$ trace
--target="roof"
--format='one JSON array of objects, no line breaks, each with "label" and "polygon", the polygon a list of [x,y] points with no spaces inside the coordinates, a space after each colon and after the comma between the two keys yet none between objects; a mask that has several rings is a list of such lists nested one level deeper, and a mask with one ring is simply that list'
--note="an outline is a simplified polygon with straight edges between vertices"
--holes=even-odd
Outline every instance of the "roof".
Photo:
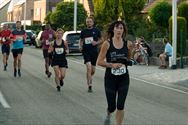
[{"label": "roof", "polygon": [[11,0],[10,4],[8,8],[8,12],[12,12],[13,10],[13,8],[14,6],[23,5],[21,4],[25,3],[26,0]]},{"label": "roof", "polygon": [[0,10],[2,8],[10,2],[12,0],[3,0],[0,4]]}]

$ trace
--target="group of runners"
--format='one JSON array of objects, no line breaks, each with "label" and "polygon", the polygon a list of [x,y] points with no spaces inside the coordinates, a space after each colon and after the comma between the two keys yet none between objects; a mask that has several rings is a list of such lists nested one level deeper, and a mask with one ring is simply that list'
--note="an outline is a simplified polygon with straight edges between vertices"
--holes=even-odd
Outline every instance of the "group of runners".
[{"label": "group of runners", "polygon": [[26,39],[26,34],[25,30],[22,29],[21,21],[17,21],[16,24],[16,29],[12,31],[9,29],[7,24],[3,25],[3,29],[0,33],[0,41],[2,45],[1,48],[3,56],[3,60],[4,70],[5,71],[7,70],[9,54],[10,54],[10,49],[12,52],[13,58],[14,76],[15,78],[18,74],[19,77],[21,77],[21,59],[23,51],[24,46],[24,42]]},{"label": "group of runners", "polygon": [[[100,30],[94,27],[94,19],[91,17],[86,17],[86,28],[81,31],[80,40],[80,50],[83,54],[84,63],[86,66],[86,79],[89,93],[93,92],[92,82],[95,71],[96,65],[98,65],[106,68],[104,79],[104,84],[108,107],[107,110],[107,115],[104,124],[109,125],[110,123],[111,114],[117,109],[116,114],[116,125],[121,125],[123,121],[124,113],[124,107],[129,87],[129,79],[128,66],[133,64],[131,60],[132,54],[132,44],[124,39],[127,33],[127,27],[123,21],[116,21],[111,24],[108,29],[107,34],[107,39],[104,41],[101,40],[101,34]],[[60,28],[55,31],[47,24],[41,36],[42,47],[44,60],[45,64],[45,74],[50,78],[52,73],[49,70],[50,65],[54,68],[55,80],[57,91],[60,91],[64,83],[63,79],[65,78],[66,70],[68,67],[68,63],[66,58],[66,54],[69,53],[69,50],[67,41],[62,40],[64,30]],[[6,70],[8,57],[10,50],[10,44],[11,44],[14,61],[14,77],[18,76],[21,76],[21,58],[24,46],[22,41],[26,40],[26,35],[25,31],[21,29],[21,22],[17,20],[16,25],[16,30],[10,32],[1,31],[1,38],[3,58],[4,70]],[[99,53],[98,45],[102,44],[102,46]],[[5,25],[4,27],[6,31],[7,30]]]}]

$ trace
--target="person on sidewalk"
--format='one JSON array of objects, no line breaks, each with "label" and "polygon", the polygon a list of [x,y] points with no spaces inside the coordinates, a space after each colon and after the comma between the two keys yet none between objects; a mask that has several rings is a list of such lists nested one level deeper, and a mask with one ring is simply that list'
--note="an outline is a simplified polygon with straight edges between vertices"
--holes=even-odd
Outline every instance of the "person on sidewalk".
[{"label": "person on sidewalk", "polygon": [[46,24],[45,27],[45,29],[42,33],[40,39],[42,41],[42,45],[43,55],[45,62],[45,74],[47,75],[48,79],[51,75],[52,74],[49,70],[50,65],[52,61],[52,54],[47,52],[49,51],[48,50],[50,45],[53,40],[55,40],[56,37],[55,32],[51,27],[50,24]]},{"label": "person on sidewalk", "polygon": [[134,61],[131,61],[132,51],[132,45],[130,41],[126,41],[123,39],[127,33],[127,28],[125,24],[121,21],[114,21],[116,22],[112,23],[108,29],[108,40],[107,40],[103,43],[97,60],[97,64],[101,66],[106,68],[104,80],[105,91],[107,100],[108,107],[107,110],[107,114],[106,118],[104,122],[105,125],[110,125],[110,118],[112,113],[117,109],[116,114],[116,125],[121,125],[123,121],[124,115],[124,106],[126,98],[128,93],[130,79],[129,81],[128,65],[132,65]]},{"label": "person on sidewalk", "polygon": [[87,71],[86,75],[88,87],[88,92],[92,92],[92,78],[95,72],[96,61],[98,56],[98,45],[102,44],[101,43],[100,38],[101,40],[101,33],[98,29],[94,27],[94,19],[92,17],[88,17],[87,16],[86,21],[87,28],[82,30],[81,32],[80,39],[80,51],[82,51],[85,65],[86,65]]},{"label": "person on sidewalk", "polygon": [[8,70],[7,69],[8,64],[8,60],[10,52],[10,42],[11,44],[10,36],[11,32],[8,28],[8,26],[6,23],[3,27],[3,29],[0,33],[0,41],[2,45],[1,49],[2,51],[3,57],[4,71]]},{"label": "person on sidewalk", "polygon": [[52,65],[54,70],[55,76],[55,80],[57,91],[60,91],[60,89],[64,84],[64,83],[63,79],[65,78],[66,70],[68,67],[66,56],[69,52],[68,45],[66,41],[62,40],[62,38],[64,31],[63,29],[59,28],[56,32],[56,37],[57,35],[56,39],[52,45],[50,45],[48,52],[53,53],[52,60]]},{"label": "person on sidewalk", "polygon": [[159,69],[163,69],[167,68],[166,60],[167,61],[169,61],[169,57],[173,56],[172,55],[172,47],[167,38],[165,38],[164,37],[163,42],[165,45],[165,49],[163,53],[159,55],[160,63]]},{"label": "person on sidewalk", "polygon": [[17,72],[19,77],[21,77],[21,59],[23,51],[24,45],[24,41],[26,41],[26,35],[27,37],[25,30],[23,30],[21,25],[21,21],[17,21],[16,24],[16,29],[12,31],[11,35],[10,36],[12,40],[12,52],[14,60],[13,62],[14,66],[13,64],[14,68],[14,77],[16,77],[17,76]]}]

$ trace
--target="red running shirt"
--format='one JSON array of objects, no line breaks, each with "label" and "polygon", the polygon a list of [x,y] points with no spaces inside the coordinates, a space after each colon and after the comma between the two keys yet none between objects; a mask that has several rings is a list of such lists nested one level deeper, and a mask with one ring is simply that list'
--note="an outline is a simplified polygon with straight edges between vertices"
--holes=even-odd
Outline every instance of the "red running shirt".
[{"label": "red running shirt", "polygon": [[8,44],[12,41],[6,39],[8,36],[10,40],[10,36],[11,32],[10,30],[2,30],[0,33],[0,42],[3,44]]}]

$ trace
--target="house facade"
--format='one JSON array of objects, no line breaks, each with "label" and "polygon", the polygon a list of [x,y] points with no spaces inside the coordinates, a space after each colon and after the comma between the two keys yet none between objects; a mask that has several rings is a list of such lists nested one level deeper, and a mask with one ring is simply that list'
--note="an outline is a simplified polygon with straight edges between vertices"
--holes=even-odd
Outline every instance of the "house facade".
[{"label": "house facade", "polygon": [[11,0],[3,0],[3,1],[0,5],[0,16],[1,14],[0,19],[0,24],[2,22],[6,22],[7,20],[7,11]]},{"label": "house facade", "polygon": [[[93,15],[94,11],[93,0],[76,0],[80,3],[83,4],[84,7],[87,12],[88,15]],[[64,0],[64,2],[74,2],[74,0]]]},{"label": "house facade", "polygon": [[[24,12],[25,4],[25,0],[11,0],[11,1],[8,8],[7,13],[7,21],[18,21],[18,20],[23,22],[24,18]],[[26,3],[26,23],[27,25],[31,25],[33,20],[33,13],[34,3],[33,5],[34,1],[32,0],[27,0]]]},{"label": "house facade", "polygon": [[62,1],[63,0],[35,0],[34,3],[34,12],[33,19],[34,21],[43,23],[45,18],[49,11],[53,12],[55,9],[56,4]]}]

